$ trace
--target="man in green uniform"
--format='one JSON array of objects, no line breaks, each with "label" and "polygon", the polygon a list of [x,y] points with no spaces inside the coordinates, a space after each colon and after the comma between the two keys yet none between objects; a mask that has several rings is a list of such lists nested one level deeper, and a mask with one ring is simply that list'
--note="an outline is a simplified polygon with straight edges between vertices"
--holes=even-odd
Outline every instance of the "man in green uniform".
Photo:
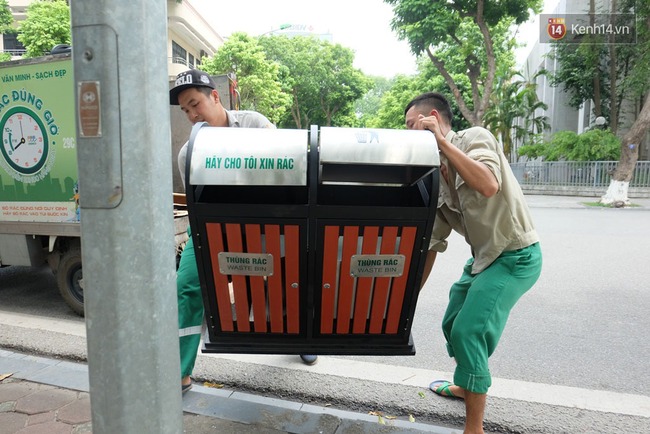
[{"label": "man in green uniform", "polygon": [[[191,69],[177,75],[174,87],[170,91],[170,105],[179,105],[191,123],[206,122],[213,127],[276,128],[266,117],[256,111],[230,111],[225,109],[222,104],[214,82],[207,73],[196,69]],[[190,237],[182,253],[177,274],[177,285],[181,366],[181,389],[184,393],[191,388],[192,383],[191,376],[195,363],[200,342],[204,311],[201,289],[192,238]],[[188,144],[186,142],[178,154],[178,165],[183,184],[186,185],[185,174]],[[313,364],[318,359],[313,355],[301,355],[302,360],[307,364]]]},{"label": "man in green uniform", "polygon": [[471,248],[472,256],[465,265],[461,277],[450,289],[449,300],[442,325],[449,355],[455,358],[456,364],[453,382],[438,380],[431,383],[430,389],[438,395],[465,399],[466,409],[465,433],[483,433],[483,422],[487,391],[491,384],[487,358],[494,352],[511,310],[522,295],[532,287],[541,273],[542,259],[539,241],[524,195],[499,144],[489,131],[479,126],[456,132],[451,129],[452,114],[448,101],[440,93],[430,92],[415,97],[405,108],[406,128],[411,129],[428,130],[435,134],[441,157],[441,180],[438,207],[426,263],[424,280],[430,274],[437,252],[444,252],[447,246],[447,238],[453,230],[463,235]]}]

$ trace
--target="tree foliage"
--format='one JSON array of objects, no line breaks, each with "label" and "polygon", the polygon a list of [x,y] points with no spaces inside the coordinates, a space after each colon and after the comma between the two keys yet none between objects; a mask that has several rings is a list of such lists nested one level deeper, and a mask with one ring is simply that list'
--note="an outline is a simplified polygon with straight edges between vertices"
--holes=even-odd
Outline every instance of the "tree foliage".
[{"label": "tree foliage", "polygon": [[348,126],[356,123],[354,104],[370,89],[372,82],[359,70],[353,67],[354,53],[348,48],[309,36],[263,36],[258,39],[268,58],[280,65],[280,78],[283,90],[291,99],[290,110],[278,125],[283,127],[306,128],[313,124],[328,126]]},{"label": "tree foliage", "polygon": [[13,26],[14,19],[8,4],[7,0],[0,0],[0,34],[12,33],[16,32]]},{"label": "tree foliage", "polygon": [[[9,7],[7,0],[0,0],[0,34],[14,33],[17,30],[13,28],[13,16]],[[0,55],[0,62],[8,61],[11,60],[11,54],[3,51]]]},{"label": "tree foliage", "polygon": [[213,57],[202,60],[202,67],[207,73],[216,74],[232,72],[236,74],[240,91],[242,109],[256,110],[264,114],[280,128],[307,128],[314,124],[329,126],[333,125],[348,126],[357,123],[354,108],[355,102],[365,94],[371,85],[371,80],[353,66],[354,54],[350,49],[311,37],[298,36],[289,38],[285,36],[271,36],[253,37],[243,33],[234,33]]},{"label": "tree foliage", "polygon": [[610,130],[595,129],[579,134],[572,131],[561,131],[554,134],[550,142],[532,145],[525,145],[519,148],[519,154],[527,157],[533,159],[541,157],[546,161],[557,161],[561,160],[576,161],[614,161],[619,159],[620,153],[621,141]]},{"label": "tree foliage", "polygon": [[210,74],[216,74],[235,73],[241,97],[241,109],[254,110],[263,114],[276,124],[281,121],[290,104],[289,98],[283,91],[279,75],[281,70],[278,64],[268,59],[256,38],[250,36],[244,33],[235,33],[229,37],[225,44],[218,51],[213,58],[203,58],[201,69]]},{"label": "tree foliage", "polygon": [[[530,11],[541,11],[542,0],[383,0],[392,6],[395,16],[392,22],[393,29],[397,31],[399,39],[405,39],[409,42],[412,52],[417,55],[425,53],[443,78],[464,117],[473,125],[481,125],[495,82],[498,64],[513,63],[512,50],[515,42],[510,35],[509,28],[511,24],[519,24],[527,21]],[[469,80],[471,105],[467,104],[461,88],[455,78],[459,74],[463,74]]]},{"label": "tree foliage", "polygon": [[358,125],[356,126],[364,127],[368,126],[368,122],[376,116],[381,106],[381,100],[384,93],[391,89],[395,81],[395,77],[389,79],[385,77],[377,76],[370,76],[369,78],[372,82],[371,87],[362,98],[356,101],[354,107],[355,114],[358,120]]},{"label": "tree foliage", "polygon": [[22,43],[26,50],[24,57],[35,57],[43,55],[47,53],[57,44],[71,44],[70,8],[65,0],[38,0],[28,5],[26,12],[26,19],[19,24],[18,31],[18,40]]},{"label": "tree foliage", "polygon": [[[594,99],[595,78],[606,83],[610,81],[609,70],[601,61],[601,57],[606,55],[606,46],[602,44],[556,44],[552,57],[558,61],[558,66],[551,78],[551,84],[555,86],[562,86],[567,96],[567,104],[572,107],[578,109],[587,101]],[[605,86],[601,94],[601,98],[594,108],[594,114],[598,116],[603,115],[609,118],[609,87]]]},{"label": "tree foliage", "polygon": [[508,69],[498,74],[495,89],[490,99],[490,104],[485,113],[485,126],[499,139],[502,144],[505,155],[511,156],[515,142],[533,144],[541,139],[542,132],[549,128],[548,117],[536,113],[547,109],[547,105],[538,99],[536,78],[546,73],[543,69],[532,77],[526,79],[522,73],[513,73]]},{"label": "tree foliage", "polygon": [[366,120],[366,126],[376,128],[405,129],[404,109],[410,100],[419,94],[426,91],[421,83],[416,78],[399,75],[394,78],[392,87],[382,94],[380,105],[377,115]]},{"label": "tree foliage", "polygon": [[439,75],[427,69],[428,64],[420,73],[415,76],[408,76],[400,75],[394,78],[393,86],[382,95],[380,106],[377,115],[367,120],[366,126],[377,128],[405,129],[405,117],[404,110],[406,106],[413,98],[422,93],[428,92],[433,90],[442,93],[449,100],[452,110],[452,129],[457,130],[465,129],[469,126],[468,122],[463,118],[458,107],[449,91],[444,85],[444,79]]}]

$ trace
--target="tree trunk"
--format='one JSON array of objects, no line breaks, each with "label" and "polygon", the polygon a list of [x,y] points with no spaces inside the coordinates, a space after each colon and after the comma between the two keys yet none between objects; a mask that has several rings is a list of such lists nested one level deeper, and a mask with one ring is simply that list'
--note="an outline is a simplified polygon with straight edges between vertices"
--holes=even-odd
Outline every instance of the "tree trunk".
[{"label": "tree trunk", "polygon": [[480,94],[479,89],[480,69],[476,68],[469,68],[471,72],[468,76],[471,84],[472,92],[472,97],[474,104],[473,111],[468,108],[456,83],[445,67],[444,61],[434,55],[430,48],[426,48],[426,53],[451,90],[458,105],[459,109],[467,121],[473,126],[483,126],[483,117],[493,90],[496,73],[496,56],[494,50],[494,43],[483,15],[484,5],[484,0],[477,0],[476,13],[471,15],[478,27],[483,37],[486,52],[487,68],[482,94]]},{"label": "tree trunk", "polygon": [[602,196],[600,202],[604,204],[619,204],[617,203],[629,204],[628,193],[628,188],[638,157],[638,149],[640,145],[645,138],[650,127],[650,91],[646,96],[640,112],[637,118],[628,132],[623,139],[621,147],[621,154],[619,162],[612,176],[609,188],[604,196]]},{"label": "tree trunk", "polygon": [[[618,61],[614,34],[612,33],[609,37],[610,76],[610,92],[611,96],[610,103],[609,127],[613,134],[616,134],[618,126],[618,85],[617,67]],[[611,15],[610,24],[615,26],[615,14],[617,11],[617,0],[612,0],[610,13]]]},{"label": "tree trunk", "polygon": [[298,102],[297,92],[294,88],[292,92],[293,103],[291,109],[291,113],[294,121],[298,130],[302,128],[302,120],[300,106]]},{"label": "tree trunk", "polygon": [[[594,116],[598,117],[602,115],[601,86],[599,68],[600,67],[596,66],[596,72],[593,78],[593,86]],[[590,22],[590,26],[593,28],[595,24],[595,0],[590,0],[589,18]],[[597,53],[599,49],[598,45],[590,45],[589,50]]]},{"label": "tree trunk", "polygon": [[496,75],[496,59],[492,37],[484,18],[484,0],[478,0],[477,5],[477,12],[474,18],[476,23],[480,30],[483,37],[485,46],[487,63],[487,68],[482,97],[479,107],[475,107],[475,114],[482,127],[483,125],[483,118],[486,109],[489,103],[489,99],[492,93],[493,88]]},{"label": "tree trunk", "polygon": [[457,86],[453,78],[446,69],[443,61],[434,55],[430,48],[426,49],[427,54],[434,65],[452,91],[455,100],[458,105],[461,112],[467,121],[473,126],[479,125],[479,121],[476,117],[475,112],[472,112],[466,105],[459,88]]}]

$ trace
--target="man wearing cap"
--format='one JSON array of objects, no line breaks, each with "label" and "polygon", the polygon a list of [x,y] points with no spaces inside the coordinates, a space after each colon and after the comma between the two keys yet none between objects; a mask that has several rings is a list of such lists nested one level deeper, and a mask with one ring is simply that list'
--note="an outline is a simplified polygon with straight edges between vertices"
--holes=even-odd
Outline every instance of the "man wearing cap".
[{"label": "man wearing cap", "polygon": [[[170,92],[170,105],[179,105],[191,123],[205,122],[214,127],[265,128],[276,128],[264,115],[254,111],[230,111],[225,109],[222,104],[214,82],[207,73],[196,69],[192,69],[179,73]],[[203,302],[192,238],[190,237],[182,253],[177,274],[177,285],[181,366],[181,389],[183,393],[192,388],[191,376],[195,363],[200,342],[204,311]],[[188,142],[185,142],[178,155],[178,166],[185,187],[185,176]],[[318,356],[308,355],[301,355],[302,360],[307,364],[314,364]]]},{"label": "man wearing cap", "polygon": [[[264,115],[254,111],[227,111],[222,104],[214,82],[207,73],[196,69],[192,69],[181,73],[177,76],[174,87],[170,91],[170,105],[179,105],[191,123],[206,122],[211,126],[220,127],[265,128],[276,128]],[[181,149],[178,156],[178,165],[182,180],[185,186],[185,171],[188,142],[186,142]]]}]

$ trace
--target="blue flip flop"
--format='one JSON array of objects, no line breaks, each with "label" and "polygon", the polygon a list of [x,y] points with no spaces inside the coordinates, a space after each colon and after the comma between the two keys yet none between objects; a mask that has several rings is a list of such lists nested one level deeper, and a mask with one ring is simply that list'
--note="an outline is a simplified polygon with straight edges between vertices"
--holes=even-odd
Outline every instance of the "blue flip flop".
[{"label": "blue flip flop", "polygon": [[455,395],[451,392],[450,387],[453,384],[446,380],[435,380],[429,385],[429,389],[438,395],[447,398],[463,399]]}]

